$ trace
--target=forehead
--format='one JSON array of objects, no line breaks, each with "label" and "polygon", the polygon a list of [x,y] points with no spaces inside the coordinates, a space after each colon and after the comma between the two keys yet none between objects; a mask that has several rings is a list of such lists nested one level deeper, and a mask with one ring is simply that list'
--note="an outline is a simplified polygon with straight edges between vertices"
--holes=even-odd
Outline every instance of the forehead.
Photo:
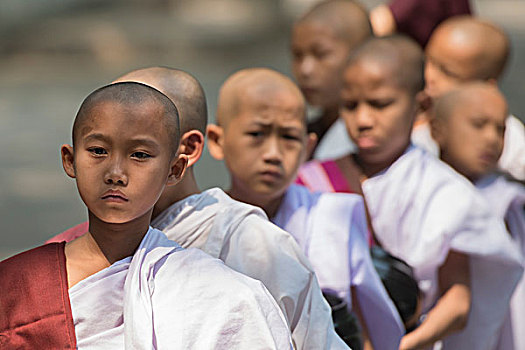
[{"label": "forehead", "polygon": [[310,45],[338,42],[342,44],[345,43],[338,38],[335,28],[319,21],[307,20],[298,23],[294,25],[292,35],[292,45],[295,46]]},{"label": "forehead", "polygon": [[502,96],[495,92],[496,91],[478,89],[477,91],[471,93],[458,104],[452,111],[455,119],[459,119],[469,117],[484,117],[489,118],[495,122],[504,123],[507,117],[507,108],[506,103]]},{"label": "forehead", "polygon": [[477,58],[480,50],[479,45],[466,38],[464,34],[458,31],[446,30],[446,29],[438,32],[431,39],[426,49],[427,58],[448,68],[455,68],[466,77],[469,77],[474,74],[477,62]]},{"label": "forehead", "polygon": [[123,104],[116,101],[102,101],[91,108],[87,113],[76,131],[78,136],[81,137],[94,130],[105,132],[120,131],[122,136],[135,133],[140,134],[149,133],[155,136],[160,136],[168,133],[165,126],[165,111],[162,105],[153,101],[145,101],[139,104]]},{"label": "forehead", "polygon": [[365,58],[351,63],[346,69],[344,73],[344,84],[345,90],[361,90],[374,91],[386,88],[392,88],[398,90],[409,90],[400,86],[398,77],[396,75],[396,66],[394,63],[381,60],[374,60]]},{"label": "forehead", "polygon": [[292,91],[284,87],[279,88],[271,87],[265,88],[261,87],[252,87],[247,89],[240,99],[239,111],[238,118],[241,118],[244,122],[257,121],[263,121],[281,124],[292,123],[301,126],[305,125],[304,103],[298,91]]}]

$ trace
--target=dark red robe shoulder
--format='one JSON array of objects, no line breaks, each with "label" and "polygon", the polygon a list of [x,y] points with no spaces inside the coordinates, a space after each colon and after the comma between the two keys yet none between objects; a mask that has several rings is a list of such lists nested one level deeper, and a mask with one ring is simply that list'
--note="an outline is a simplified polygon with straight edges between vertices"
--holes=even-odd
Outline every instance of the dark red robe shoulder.
[{"label": "dark red robe shoulder", "polygon": [[69,298],[64,243],[57,243],[47,244],[22,253],[0,262],[0,349],[76,349],[76,340]]}]

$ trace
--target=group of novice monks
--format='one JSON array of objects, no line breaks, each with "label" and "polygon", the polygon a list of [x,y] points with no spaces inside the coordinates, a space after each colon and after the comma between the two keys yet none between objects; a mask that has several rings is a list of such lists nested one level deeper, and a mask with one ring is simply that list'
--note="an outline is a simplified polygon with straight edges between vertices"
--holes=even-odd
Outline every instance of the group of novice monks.
[{"label": "group of novice monks", "polygon": [[[464,16],[447,19],[433,33],[424,51],[413,39],[400,35],[374,37],[367,13],[356,1],[330,0],[314,6],[295,23],[292,34],[292,69],[298,85],[282,74],[267,68],[244,69],[231,75],[220,88],[215,124],[207,125],[207,106],[203,88],[193,76],[179,69],[155,67],[136,70],[91,93],[83,102],[73,123],[72,144],[61,146],[62,164],[67,175],[75,179],[81,197],[88,210],[88,220],[50,239],[47,244],[0,262],[0,349],[335,349],[525,349],[525,283],[522,279],[525,249],[525,172],[525,136],[521,122],[510,115],[497,83],[509,55],[509,41],[501,29],[478,18]],[[217,188],[200,191],[192,168],[203,152],[206,134],[211,155],[224,162],[232,177],[228,191]],[[312,122],[306,118],[310,113],[318,114]]]}]

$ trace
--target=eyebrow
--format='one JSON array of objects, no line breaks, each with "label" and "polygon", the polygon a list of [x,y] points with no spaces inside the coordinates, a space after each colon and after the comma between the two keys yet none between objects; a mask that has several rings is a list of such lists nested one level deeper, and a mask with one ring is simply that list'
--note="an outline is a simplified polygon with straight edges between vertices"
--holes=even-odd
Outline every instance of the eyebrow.
[{"label": "eyebrow", "polygon": [[[160,148],[158,142],[148,138],[137,138],[135,139],[129,140],[128,143],[133,146],[143,146],[151,148],[155,150],[157,150]],[[93,140],[96,141],[101,141],[109,144],[112,143],[110,138],[102,134],[98,133],[92,133],[94,134],[90,134],[84,138],[84,142],[88,142]]]}]

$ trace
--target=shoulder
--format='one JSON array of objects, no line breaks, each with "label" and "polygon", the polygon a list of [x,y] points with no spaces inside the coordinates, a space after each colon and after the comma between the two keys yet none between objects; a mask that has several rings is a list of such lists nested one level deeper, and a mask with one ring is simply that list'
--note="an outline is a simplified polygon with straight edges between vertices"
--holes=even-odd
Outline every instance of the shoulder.
[{"label": "shoulder", "polygon": [[47,241],[45,242],[47,243],[60,242],[64,241],[68,242],[73,240],[88,232],[89,228],[89,224],[88,221],[86,221],[68,229],[65,231],[53,237]]},{"label": "shoulder", "polygon": [[51,262],[55,261],[63,255],[65,243],[50,243],[25,251],[0,262],[0,273],[3,277],[7,273],[13,272],[17,274],[21,274],[21,271],[28,269],[35,269],[38,265],[42,265]]},{"label": "shoulder", "polygon": [[169,276],[169,280],[176,280],[178,285],[186,289],[191,289],[196,293],[206,293],[207,290],[214,294],[219,291],[236,294],[244,292],[249,294],[251,290],[260,288],[259,282],[237,272],[226,266],[223,261],[212,257],[201,250],[196,248],[188,248],[169,255],[166,261],[157,268],[156,277]]}]

